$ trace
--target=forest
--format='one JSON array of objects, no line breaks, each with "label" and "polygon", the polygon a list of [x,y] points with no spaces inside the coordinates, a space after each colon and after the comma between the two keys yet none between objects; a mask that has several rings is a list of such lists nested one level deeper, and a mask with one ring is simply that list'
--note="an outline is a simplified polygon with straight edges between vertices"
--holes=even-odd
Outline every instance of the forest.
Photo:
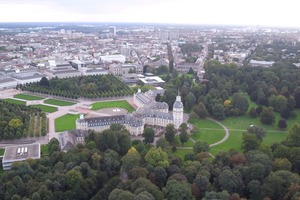
[{"label": "forest", "polygon": [[47,121],[46,114],[40,109],[23,105],[18,104],[10,103],[0,100],[0,140],[7,139],[14,139],[28,136],[33,137],[45,136],[47,133]]},{"label": "forest", "polygon": [[48,145],[48,154],[37,160],[30,159],[25,162],[14,163],[11,170],[0,175],[0,196],[4,199],[34,199],[53,199],[62,200],[69,199],[148,200],[192,200],[196,199],[211,200],[238,200],[243,198],[257,200],[284,200],[300,198],[300,142],[299,138],[300,130],[300,125],[296,124],[290,129],[287,139],[281,144],[275,144],[270,147],[261,147],[257,150],[247,150],[243,153],[232,150],[228,152],[221,152],[212,160],[207,153],[207,149],[199,152],[199,148],[194,148],[194,153],[188,154],[182,159],[172,155],[166,148],[154,147],[146,141],[131,141],[128,131],[121,125],[113,124],[110,128],[101,133],[90,131],[86,138],[86,144],[78,144],[77,147],[67,152],[60,151],[57,139],[53,138]]},{"label": "forest", "polygon": [[23,85],[18,85],[16,89],[19,89],[42,94],[58,96],[62,97],[67,98],[77,99],[81,97],[86,98],[99,98],[112,97],[125,96],[133,94],[132,90],[120,80],[116,77],[112,75],[93,75],[89,76],[84,76],[68,78],[59,79],[58,77],[49,80],[45,77],[42,78],[40,82],[35,83],[31,83]]}]

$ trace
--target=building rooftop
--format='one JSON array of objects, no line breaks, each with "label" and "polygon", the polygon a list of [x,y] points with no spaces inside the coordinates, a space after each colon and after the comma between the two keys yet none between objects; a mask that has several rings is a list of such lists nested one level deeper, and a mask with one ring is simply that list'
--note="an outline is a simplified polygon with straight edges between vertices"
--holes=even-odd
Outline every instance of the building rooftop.
[{"label": "building rooftop", "polygon": [[23,144],[25,145],[11,146],[6,147],[3,159],[3,162],[8,161],[22,161],[26,159],[31,158],[35,159],[40,158],[40,144]]}]

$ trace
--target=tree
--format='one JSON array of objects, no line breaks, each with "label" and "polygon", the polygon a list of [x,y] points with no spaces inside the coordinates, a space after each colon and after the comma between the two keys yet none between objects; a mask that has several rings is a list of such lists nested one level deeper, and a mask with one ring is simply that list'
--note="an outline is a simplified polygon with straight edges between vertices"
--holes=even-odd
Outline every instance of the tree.
[{"label": "tree", "polygon": [[219,120],[223,120],[225,117],[224,110],[224,106],[221,104],[217,104],[213,106],[212,109],[212,113],[213,117],[214,117]]},{"label": "tree", "polygon": [[261,117],[260,116],[260,121],[264,124],[273,124],[275,120],[275,115],[273,111],[273,108],[264,108],[261,113],[260,115]]},{"label": "tree", "polygon": [[173,143],[175,140],[175,128],[173,124],[168,124],[166,127],[165,133],[165,137],[166,139],[169,143]]},{"label": "tree", "polygon": [[163,192],[164,192],[168,200],[190,200],[194,199],[194,198],[191,192],[191,189],[188,183],[186,182],[180,182],[176,180],[168,180],[166,185],[167,186],[163,188]]},{"label": "tree", "polygon": [[276,158],[275,160],[274,158],[273,165],[273,171],[283,170],[288,171],[290,171],[292,166],[291,162],[286,158]]},{"label": "tree", "polygon": [[300,124],[296,123],[295,124],[294,123],[290,129],[289,129],[287,138],[286,139],[286,145],[292,147],[300,147]]},{"label": "tree", "polygon": [[18,118],[14,118],[9,121],[9,126],[16,129],[22,127],[23,126],[23,122],[19,119]]},{"label": "tree", "polygon": [[168,176],[166,171],[163,167],[159,166],[157,166],[154,170],[155,179],[156,185],[158,185],[160,188],[165,185],[167,179],[167,175]]},{"label": "tree", "polygon": [[283,118],[279,120],[278,123],[278,127],[282,130],[286,129],[287,128],[287,124],[285,118],[284,120]]},{"label": "tree", "polygon": [[143,134],[144,140],[143,140],[146,144],[150,144],[153,143],[155,134],[154,135],[154,130],[151,128],[147,128],[149,127],[145,128]]},{"label": "tree", "polygon": [[204,119],[208,116],[208,112],[205,106],[201,101],[199,104],[194,107],[194,112],[198,115],[200,119]]},{"label": "tree", "polygon": [[50,85],[49,81],[46,77],[42,77],[39,83],[39,85],[46,87],[49,87]]},{"label": "tree", "polygon": [[196,98],[194,94],[190,92],[188,94],[184,99],[185,104],[184,108],[188,111],[190,111],[192,109],[196,102]]},{"label": "tree", "polygon": [[283,197],[287,194],[288,190],[292,183],[299,183],[299,175],[294,174],[288,171],[282,171],[277,171],[269,175],[264,182],[262,189],[264,196],[267,197],[271,198],[273,200],[281,200],[285,198]]},{"label": "tree", "polygon": [[68,185],[72,188],[79,184],[81,183],[79,182],[81,182],[83,178],[80,172],[77,171],[73,169],[71,170],[66,173],[66,177]]},{"label": "tree", "polygon": [[145,159],[147,163],[155,167],[158,166],[166,167],[169,166],[168,156],[166,152],[164,152],[160,147],[158,148],[151,148],[145,156]]},{"label": "tree", "polygon": [[236,92],[233,96],[233,98],[231,104],[232,102],[232,107],[239,110],[239,115],[241,115],[245,114],[248,110],[249,106],[248,99],[244,96],[241,95],[237,93]]},{"label": "tree", "polygon": [[248,133],[244,133],[242,139],[242,150],[243,148],[244,152],[247,152],[253,150],[257,150],[259,147],[261,142],[256,136],[256,135]]},{"label": "tree", "polygon": [[196,141],[196,142],[193,147],[193,150],[195,154],[197,154],[201,152],[208,152],[209,150],[209,146],[207,142],[203,141]]},{"label": "tree", "polygon": [[189,136],[187,132],[188,131],[182,131],[181,133],[180,131],[179,137],[180,141],[182,144],[182,145],[188,141],[189,140]]},{"label": "tree", "polygon": [[230,193],[233,193],[241,191],[243,188],[244,187],[243,182],[241,178],[241,175],[237,174],[235,174],[229,170],[224,170],[220,175],[219,179],[219,183],[222,190],[226,190]]},{"label": "tree", "polygon": [[275,96],[276,95],[271,95],[269,98],[269,106],[273,107],[275,111],[280,112],[282,112],[286,107],[287,109],[288,102],[287,98],[285,96],[281,95]]},{"label": "tree", "polygon": [[108,200],[121,200],[119,199],[126,200],[131,200],[133,199],[135,195],[130,192],[131,191],[123,190],[117,188],[113,190],[109,195]]},{"label": "tree", "polygon": [[265,130],[262,128],[258,127],[254,125],[252,125],[247,129],[247,133],[252,134],[254,134],[257,138],[258,139],[261,141],[262,141],[266,134]]},{"label": "tree", "polygon": [[141,157],[137,150],[133,147],[131,147],[128,151],[126,155],[122,157],[122,168],[125,172],[129,173],[128,172],[134,168],[134,167],[139,166],[139,165],[141,158]]},{"label": "tree", "polygon": [[251,107],[248,113],[250,117],[254,118],[257,117],[258,114],[255,108],[253,107]]},{"label": "tree", "polygon": [[156,146],[161,148],[164,149],[167,145],[167,141],[165,137],[160,137],[156,142]]}]

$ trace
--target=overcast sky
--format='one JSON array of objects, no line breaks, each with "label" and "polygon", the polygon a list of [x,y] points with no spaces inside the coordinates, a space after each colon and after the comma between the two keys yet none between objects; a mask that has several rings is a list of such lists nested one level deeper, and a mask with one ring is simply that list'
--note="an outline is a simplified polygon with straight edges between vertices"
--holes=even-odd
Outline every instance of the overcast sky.
[{"label": "overcast sky", "polygon": [[300,15],[298,14],[300,5],[300,1],[294,0],[0,0],[0,22],[139,22],[162,23],[206,24],[254,25],[283,26],[293,26],[300,27]]}]

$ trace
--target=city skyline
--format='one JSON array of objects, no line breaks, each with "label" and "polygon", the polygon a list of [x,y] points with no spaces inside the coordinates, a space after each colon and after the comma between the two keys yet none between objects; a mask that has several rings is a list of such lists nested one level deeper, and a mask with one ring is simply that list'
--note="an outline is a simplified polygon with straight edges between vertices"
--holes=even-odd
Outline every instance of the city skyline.
[{"label": "city skyline", "polygon": [[111,0],[107,2],[92,0],[87,0],[83,2],[79,0],[47,0],[42,2],[37,0],[27,0],[25,4],[23,0],[5,0],[0,3],[0,22],[121,22],[156,23],[191,24],[208,24],[231,25],[258,25],[269,26],[292,27],[300,27],[300,21],[297,20],[297,9],[299,4],[295,0],[277,1],[271,3],[257,0],[249,1],[244,1],[241,5],[241,1],[235,0],[221,1],[223,0],[206,1],[188,0],[184,1],[176,0],[165,0],[161,1],[157,0],[148,1],[126,0]]}]

